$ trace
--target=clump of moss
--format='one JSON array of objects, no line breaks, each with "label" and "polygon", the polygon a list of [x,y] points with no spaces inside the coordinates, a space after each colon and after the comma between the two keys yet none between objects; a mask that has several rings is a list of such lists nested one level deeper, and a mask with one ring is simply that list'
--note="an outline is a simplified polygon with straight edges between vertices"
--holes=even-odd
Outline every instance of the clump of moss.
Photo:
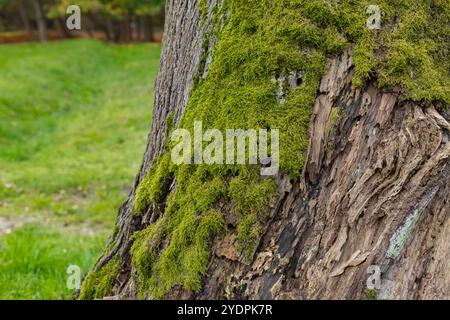
[{"label": "clump of moss", "polygon": [[207,0],[199,0],[198,4],[200,16],[201,16],[201,20],[204,21],[206,20],[208,13],[208,5]]},{"label": "clump of moss", "polygon": [[260,181],[257,172],[251,170],[242,172],[239,176],[232,178],[230,182],[230,196],[233,200],[238,218],[237,236],[238,244],[238,249],[243,253],[246,260],[250,261],[254,252],[262,230],[262,226],[259,222],[264,221],[264,215],[267,211],[265,208],[269,202],[276,194],[276,186],[273,180],[269,179]]},{"label": "clump of moss", "polygon": [[132,256],[132,265],[136,268],[138,276],[138,281],[140,288],[138,298],[143,299],[149,288],[149,275],[152,271],[152,267],[158,255],[157,250],[164,234],[162,219],[144,230],[138,232],[133,235],[134,242],[131,250]]},{"label": "clump of moss", "polygon": [[[307,147],[310,112],[327,65],[327,56],[340,54],[345,48],[352,46],[355,68],[354,85],[361,86],[369,79],[376,80],[381,87],[402,87],[405,99],[450,102],[448,69],[450,70],[448,21],[450,16],[450,3],[446,0],[376,0],[382,12],[382,30],[369,30],[366,25],[368,5],[374,4],[372,0],[254,0],[238,1],[224,0],[220,7],[212,11],[214,22],[226,20],[225,25],[215,28],[211,35],[217,38],[207,76],[203,78],[203,62],[186,110],[178,126],[191,130],[195,121],[202,121],[203,129],[280,129],[280,169],[294,179],[298,178],[304,163],[303,154]],[[224,219],[220,211],[224,203],[234,203],[238,219],[237,227],[239,248],[249,260],[266,222],[267,205],[276,194],[274,179],[260,179],[257,165],[224,165],[188,165],[174,166],[170,161],[170,147],[152,167],[138,189],[135,199],[136,214],[143,214],[149,206],[164,200],[167,206],[157,223],[136,234],[132,252],[133,265],[137,268],[141,297],[162,298],[173,285],[181,284],[188,290],[200,291],[201,278],[206,272],[210,240],[224,229]],[[277,82],[272,80],[294,72],[303,75],[296,85],[285,88],[283,103],[277,98]],[[176,180],[176,188],[166,199],[162,199],[164,186],[172,177]],[[208,19],[208,3],[202,0],[200,6],[202,20]]]},{"label": "clump of moss", "polygon": [[[138,273],[139,293],[139,298],[146,298],[149,293],[152,298],[163,298],[166,292],[173,286],[182,283],[187,290],[199,291],[200,287],[200,279],[206,272],[207,261],[209,256],[209,245],[211,238],[224,229],[223,217],[219,211],[210,209],[199,218],[193,210],[182,211],[182,216],[178,225],[165,224],[163,219],[135,235],[135,241],[132,248],[132,261]],[[169,245],[161,252],[157,252],[163,238],[167,233],[171,233]]]},{"label": "clump of moss", "polygon": [[84,281],[80,291],[79,298],[81,300],[85,300],[100,299],[110,294],[113,287],[118,274],[120,270],[120,260],[118,256],[116,256],[108,263],[102,267],[98,270],[89,272]]},{"label": "clump of moss", "polygon": [[135,200],[135,212],[141,212],[147,208],[148,208],[151,203],[157,203],[160,199],[162,195],[163,191],[163,187],[169,180],[173,173],[170,167],[170,154],[166,154],[156,161],[157,164],[152,167],[146,175],[142,182],[140,184],[136,193]]},{"label": "clump of moss", "polygon": [[374,289],[366,289],[365,292],[364,300],[377,300],[377,291]]}]

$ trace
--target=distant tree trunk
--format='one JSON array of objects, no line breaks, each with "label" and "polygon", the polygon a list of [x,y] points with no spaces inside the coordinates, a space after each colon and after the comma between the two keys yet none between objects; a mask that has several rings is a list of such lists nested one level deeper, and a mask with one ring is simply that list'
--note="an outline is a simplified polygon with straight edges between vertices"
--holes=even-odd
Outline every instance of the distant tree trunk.
[{"label": "distant tree trunk", "polygon": [[108,40],[108,41],[112,39],[112,36],[110,32],[109,19],[109,17],[104,17],[106,16],[91,13],[89,15],[88,13],[88,18],[92,26],[91,30],[96,31],[102,31],[106,40]]},{"label": "distant tree trunk", "polygon": [[85,27],[86,31],[88,34],[89,38],[94,38],[94,27],[95,25],[92,20],[90,16],[88,14],[85,18]]},{"label": "distant tree trunk", "polygon": [[37,25],[38,27],[38,33],[40,42],[45,42],[47,41],[47,37],[46,22],[42,9],[41,4],[39,0],[34,0],[33,3]]},{"label": "distant tree trunk", "polygon": [[61,26],[61,21],[58,19],[56,19],[52,22],[54,22],[54,25],[57,31],[60,38],[62,39],[66,37],[64,33],[62,25]]},{"label": "distant tree trunk", "polygon": [[150,42],[154,40],[154,29],[152,21],[152,16],[148,15],[150,16],[147,16],[146,21],[145,28],[146,26],[146,32],[145,41]]},{"label": "distant tree trunk", "polygon": [[65,38],[70,38],[71,36],[70,32],[69,31],[66,27],[65,22],[63,18],[58,18],[54,20],[54,22],[55,26],[60,37],[60,38],[64,39]]},{"label": "distant tree trunk", "polygon": [[111,41],[115,39],[115,35],[113,22],[112,18],[108,17],[106,19],[106,30],[105,32],[108,40]]},{"label": "distant tree trunk", "polygon": [[[280,175],[277,180],[280,196],[270,210],[267,224],[251,261],[245,262],[237,250],[235,229],[230,227],[226,234],[214,239],[208,263],[208,270],[199,293],[187,291],[181,286],[173,286],[165,297],[169,299],[364,299],[368,266],[379,265],[383,275],[378,298],[409,299],[449,298],[450,290],[450,200],[450,169],[449,114],[441,105],[404,102],[399,93],[381,91],[370,80],[363,89],[352,86],[354,71],[351,48],[338,56],[329,58],[329,69],[322,79],[312,111],[309,129],[309,146],[301,179],[291,182],[287,176]],[[121,299],[137,297],[138,278],[131,262],[130,250],[135,232],[154,224],[159,204],[162,208],[173,187],[167,185],[161,193],[166,196],[143,216],[136,216],[133,209],[136,191],[152,164],[163,151],[167,142],[166,134],[170,116],[179,121],[187,106],[194,79],[205,72],[203,61],[211,48],[203,44],[204,35],[210,33],[212,20],[202,24],[196,0],[167,0],[166,5],[166,23],[159,75],[157,80],[152,126],[142,164],[128,199],[120,209],[115,232],[94,270],[100,270],[114,259],[119,259],[119,269],[112,288],[105,294]],[[400,255],[395,241],[409,240]],[[208,1],[210,13],[216,1]],[[339,112],[341,117],[332,117]],[[163,245],[171,240],[166,238]]]},{"label": "distant tree trunk", "polygon": [[124,18],[121,22],[120,20],[120,42],[126,43],[130,41],[130,25],[129,20],[128,18]]},{"label": "distant tree trunk", "polygon": [[137,35],[138,35],[137,30],[137,17],[134,15],[130,15],[129,18],[129,40],[131,41],[135,40],[135,36],[137,36],[137,39],[139,39]]},{"label": "distant tree trunk", "polygon": [[24,4],[24,0],[19,0],[19,10],[21,18],[23,23],[24,29],[25,29],[30,40],[33,40],[34,37],[33,34],[30,24],[28,16],[25,5]]},{"label": "distant tree trunk", "polygon": [[141,37],[142,30],[141,25],[141,18],[140,16],[136,16],[135,19],[135,32],[136,36],[135,40],[139,41],[142,40]]},{"label": "distant tree trunk", "polygon": [[116,43],[117,42],[121,41],[122,33],[122,25],[121,21],[111,19],[111,24],[113,32],[113,39]]}]

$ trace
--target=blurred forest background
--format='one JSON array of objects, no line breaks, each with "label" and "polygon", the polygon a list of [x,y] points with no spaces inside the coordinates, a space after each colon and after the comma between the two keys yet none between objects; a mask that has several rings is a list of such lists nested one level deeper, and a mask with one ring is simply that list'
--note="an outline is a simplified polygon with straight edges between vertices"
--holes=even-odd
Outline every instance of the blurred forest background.
[{"label": "blurred forest background", "polygon": [[[68,266],[79,266],[82,276],[92,267],[113,227],[119,207],[126,198],[142,158],[151,121],[154,84],[159,65],[160,47],[160,42],[164,20],[164,1],[84,0],[73,1],[59,0],[0,0],[0,299],[70,299],[75,289],[67,286]],[[81,31],[69,31],[66,27],[66,7],[75,3],[81,7]]]},{"label": "blurred forest background", "polygon": [[[77,37],[88,37],[118,42],[147,41],[161,42],[164,20],[164,0],[31,0],[0,0],[0,32],[4,32],[0,38],[0,43],[23,42],[21,41],[38,40],[44,42],[48,40],[61,39]],[[66,28],[65,20],[68,15],[65,10],[72,4],[78,5],[82,13],[82,31],[71,31]]]}]

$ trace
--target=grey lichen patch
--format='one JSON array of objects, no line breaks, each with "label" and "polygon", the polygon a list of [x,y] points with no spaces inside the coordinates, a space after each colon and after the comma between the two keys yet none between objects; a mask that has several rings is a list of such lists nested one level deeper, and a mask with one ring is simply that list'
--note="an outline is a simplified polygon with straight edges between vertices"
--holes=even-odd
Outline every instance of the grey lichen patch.
[{"label": "grey lichen patch", "polygon": [[388,258],[395,259],[401,254],[405,246],[423,213],[427,207],[433,199],[439,190],[439,187],[435,187],[427,196],[422,199],[417,207],[412,214],[408,216],[403,224],[392,236],[390,240],[390,244],[386,256]]}]

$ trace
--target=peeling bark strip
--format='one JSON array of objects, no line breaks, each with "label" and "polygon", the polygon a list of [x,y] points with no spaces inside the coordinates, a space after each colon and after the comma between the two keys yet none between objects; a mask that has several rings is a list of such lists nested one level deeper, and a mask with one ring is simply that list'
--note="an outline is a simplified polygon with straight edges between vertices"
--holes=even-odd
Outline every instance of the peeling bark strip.
[{"label": "peeling bark strip", "polygon": [[[401,92],[383,91],[371,80],[361,87],[352,86],[355,71],[351,48],[337,57],[330,57],[328,71],[321,81],[319,92],[314,104],[309,127],[310,139],[301,180],[293,182],[281,174],[277,179],[280,196],[271,208],[268,220],[251,262],[244,262],[237,249],[236,232],[231,232],[215,239],[200,293],[188,292],[180,286],[172,287],[166,298],[217,299],[364,299],[368,266],[377,265],[382,269],[381,288],[377,293],[378,298],[409,299],[450,299],[450,201],[450,129],[448,107],[438,103],[422,103],[400,100]],[[96,267],[99,271],[114,257],[120,256],[120,272],[115,280],[111,294],[117,298],[137,298],[136,275],[130,261],[130,250],[134,233],[155,222],[162,210],[151,207],[143,217],[133,217],[133,203],[136,189],[151,164],[164,149],[169,114],[174,114],[177,123],[185,110],[196,74],[206,74],[212,43],[202,44],[204,34],[211,31],[210,19],[201,24],[197,1],[183,1],[167,0],[167,21],[151,131],[142,166],[128,200],[120,210],[115,234]],[[175,186],[173,182],[163,191],[171,192]],[[216,1],[207,1],[209,13]],[[203,54],[209,56],[202,62]]]}]

